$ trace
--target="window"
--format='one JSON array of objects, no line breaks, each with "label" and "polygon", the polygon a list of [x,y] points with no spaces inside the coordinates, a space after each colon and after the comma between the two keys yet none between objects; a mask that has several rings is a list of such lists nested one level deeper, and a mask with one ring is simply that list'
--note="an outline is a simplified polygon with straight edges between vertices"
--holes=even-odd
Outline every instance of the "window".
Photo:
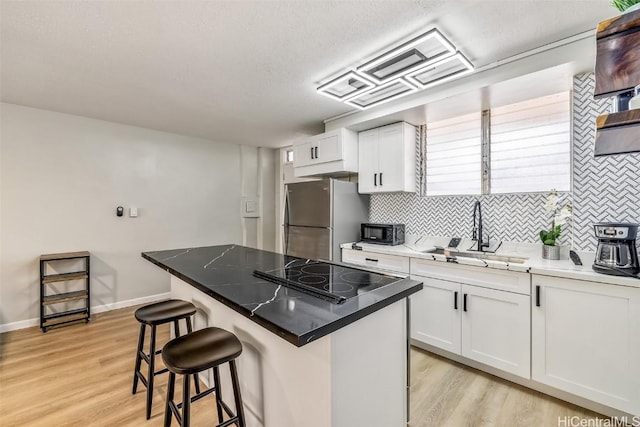
[{"label": "window", "polygon": [[285,163],[292,163],[293,161],[293,149],[287,149],[285,152]]},{"label": "window", "polygon": [[497,108],[491,109],[491,193],[535,192],[544,191],[554,188],[560,191],[570,191],[570,122],[569,93],[565,92]]},{"label": "window", "polygon": [[545,192],[553,188],[562,191],[570,190],[571,169],[570,92],[564,92],[446,120],[426,124],[426,195],[467,195],[496,193]]},{"label": "window", "polygon": [[448,195],[481,194],[481,116],[480,112],[427,124],[426,139],[426,186],[427,195]]}]

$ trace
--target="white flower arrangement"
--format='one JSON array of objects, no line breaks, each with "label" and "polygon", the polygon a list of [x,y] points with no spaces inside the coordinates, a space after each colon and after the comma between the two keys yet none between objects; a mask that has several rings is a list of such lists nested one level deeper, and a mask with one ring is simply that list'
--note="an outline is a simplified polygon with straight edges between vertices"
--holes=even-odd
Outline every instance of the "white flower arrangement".
[{"label": "white flower arrangement", "polygon": [[562,231],[562,226],[565,225],[572,214],[572,207],[569,202],[565,203],[559,210],[558,207],[559,198],[558,193],[555,189],[552,189],[547,198],[545,204],[545,212],[548,214],[553,212],[553,217],[550,230],[541,230],[539,234],[544,245],[554,246]]}]

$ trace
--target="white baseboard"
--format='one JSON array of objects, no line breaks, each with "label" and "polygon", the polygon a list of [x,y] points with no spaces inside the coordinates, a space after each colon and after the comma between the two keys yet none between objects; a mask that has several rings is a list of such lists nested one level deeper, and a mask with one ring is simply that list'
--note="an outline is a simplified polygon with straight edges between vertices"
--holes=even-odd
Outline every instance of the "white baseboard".
[{"label": "white baseboard", "polygon": [[[142,304],[165,300],[170,298],[170,292],[154,295],[123,301],[95,306],[91,306],[91,314],[95,314]],[[39,325],[39,317],[25,320],[3,324],[0,324],[0,333],[22,329]]]},{"label": "white baseboard", "polygon": [[39,325],[39,317],[31,319],[4,324],[0,324],[0,333],[2,333],[15,330],[22,329]]},{"label": "white baseboard", "polygon": [[106,304],[97,306],[91,306],[91,313],[93,314],[100,313],[117,309],[124,308],[136,305],[154,302],[169,299],[170,297],[170,292],[154,295],[129,300]]}]

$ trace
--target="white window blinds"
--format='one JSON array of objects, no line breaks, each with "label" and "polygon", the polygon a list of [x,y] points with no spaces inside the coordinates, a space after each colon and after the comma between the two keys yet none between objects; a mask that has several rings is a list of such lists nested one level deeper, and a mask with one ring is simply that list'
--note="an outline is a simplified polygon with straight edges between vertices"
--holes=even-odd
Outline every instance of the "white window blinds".
[{"label": "white window blinds", "polygon": [[437,122],[427,123],[426,142],[426,195],[448,195],[481,194],[481,113],[479,112]]},{"label": "white window blinds", "polygon": [[565,92],[491,109],[491,193],[540,192],[554,188],[560,191],[570,191],[570,92]]}]

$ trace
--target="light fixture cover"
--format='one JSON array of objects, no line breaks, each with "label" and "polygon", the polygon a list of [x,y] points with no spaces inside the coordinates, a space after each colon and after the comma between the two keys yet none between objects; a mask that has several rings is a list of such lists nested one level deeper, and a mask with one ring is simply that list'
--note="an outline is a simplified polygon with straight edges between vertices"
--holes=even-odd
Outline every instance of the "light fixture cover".
[{"label": "light fixture cover", "polygon": [[415,87],[403,79],[398,79],[376,87],[364,93],[345,101],[345,103],[360,109],[366,109],[398,98],[409,94],[417,90]]},{"label": "light fixture cover", "polygon": [[374,87],[375,85],[360,75],[353,71],[350,71],[317,88],[317,92],[337,100],[342,101],[349,99]]},{"label": "light fixture cover", "polygon": [[317,87],[318,93],[360,109],[367,109],[423,89],[460,77],[474,71],[474,66],[435,28],[427,32],[383,53],[375,58]]},{"label": "light fixture cover", "polygon": [[454,54],[456,50],[454,46],[436,29],[432,29],[426,33],[415,38],[385,53],[357,68],[358,72],[366,76],[373,81],[380,84],[390,81],[445,58]]},{"label": "light fixture cover", "polygon": [[466,74],[471,73],[474,69],[473,65],[459,52],[452,56],[444,59],[438,62],[422,68],[406,76],[407,79],[422,89],[428,88],[462,76]]}]

